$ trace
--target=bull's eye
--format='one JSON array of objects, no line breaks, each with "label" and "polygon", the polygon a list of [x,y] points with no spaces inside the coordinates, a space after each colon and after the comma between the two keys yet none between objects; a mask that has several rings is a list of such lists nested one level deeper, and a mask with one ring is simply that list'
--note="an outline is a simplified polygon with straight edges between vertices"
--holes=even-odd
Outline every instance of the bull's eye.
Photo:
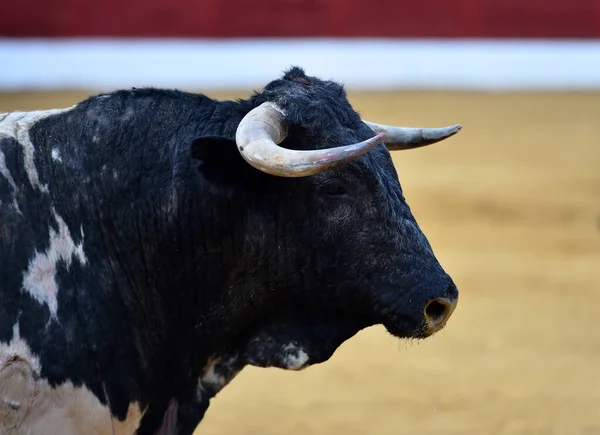
[{"label": "bull's eye", "polygon": [[327,195],[332,196],[342,196],[346,194],[346,190],[345,187],[339,184],[335,183],[328,183],[324,190]]},{"label": "bull's eye", "polygon": [[342,198],[349,199],[353,196],[351,191],[351,187],[344,181],[335,177],[334,179],[330,179],[323,183],[320,188],[321,192],[324,196],[336,198]]}]

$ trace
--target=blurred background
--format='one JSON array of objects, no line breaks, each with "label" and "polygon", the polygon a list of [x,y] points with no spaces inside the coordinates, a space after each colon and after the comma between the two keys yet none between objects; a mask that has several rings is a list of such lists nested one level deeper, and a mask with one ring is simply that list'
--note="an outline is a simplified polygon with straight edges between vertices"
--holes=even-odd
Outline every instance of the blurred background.
[{"label": "blurred background", "polygon": [[354,107],[366,118],[380,123],[435,127],[462,122],[464,131],[446,142],[418,150],[393,153],[407,199],[442,263],[461,290],[461,300],[446,329],[428,341],[397,341],[379,327],[368,328],[344,344],[329,362],[298,373],[248,368],[214,400],[198,433],[214,435],[333,434],[419,435],[523,434],[600,435],[600,38],[600,0],[185,0],[4,0],[0,17],[0,111],[40,109],[69,106],[91,94],[122,87],[154,85],[196,91],[220,98],[242,97],[280,75],[291,64],[303,66],[309,74],[345,82]]}]

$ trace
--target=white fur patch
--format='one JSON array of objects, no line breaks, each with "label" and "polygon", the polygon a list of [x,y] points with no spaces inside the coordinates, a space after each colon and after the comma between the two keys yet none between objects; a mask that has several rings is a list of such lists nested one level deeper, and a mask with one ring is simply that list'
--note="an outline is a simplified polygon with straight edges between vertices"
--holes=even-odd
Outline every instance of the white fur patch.
[{"label": "white fur patch", "polygon": [[70,381],[55,388],[50,387],[47,381],[39,378],[40,368],[39,359],[33,354],[25,341],[20,337],[18,323],[13,327],[13,338],[9,344],[0,343],[0,434],[13,435],[44,435],[49,434],[72,435],[131,435],[137,430],[143,414],[137,403],[130,404],[127,417],[122,423],[111,416],[107,407],[101,404],[97,397],[84,387],[74,387]]},{"label": "white fur patch", "polygon": [[202,375],[199,380],[199,386],[204,389],[210,388],[215,394],[221,390],[239,373],[239,369],[236,366],[237,359],[233,357],[225,359],[223,358],[212,358],[205,367]]},{"label": "white fur patch", "polygon": [[221,361],[217,359],[212,361],[211,361],[202,376],[201,381],[204,385],[207,385],[213,387],[218,390],[222,389],[226,382],[225,377],[217,374],[215,370],[216,365]]},{"label": "white fur patch", "polygon": [[286,367],[285,368],[289,370],[300,370],[304,368],[309,361],[309,357],[307,353],[301,348],[291,343],[282,348],[286,354],[283,358],[284,363]]},{"label": "white fur patch", "polygon": [[34,157],[35,149],[31,141],[30,134],[30,128],[38,121],[50,116],[70,110],[75,106],[68,108],[56,109],[41,111],[18,112],[4,113],[0,113],[0,138],[8,137],[16,139],[23,148],[25,167],[30,183],[35,188],[37,188],[43,192],[48,192],[47,186],[40,184],[39,177],[34,161]]},{"label": "white fur patch", "polygon": [[57,148],[53,148],[51,152],[51,156],[53,160],[58,162],[62,162],[62,158],[61,158],[59,150]]},{"label": "white fur patch", "polygon": [[17,201],[16,194],[18,190],[16,184],[9,171],[6,165],[5,160],[5,156],[0,149],[0,174],[4,176],[8,181],[12,189],[13,198],[12,203],[13,206],[18,213],[21,214],[21,212]]},{"label": "white fur patch", "polygon": [[[83,241],[80,245],[75,245],[70,233],[69,229],[63,219],[53,210],[54,216],[59,228],[57,233],[51,226],[49,229],[50,242],[47,251],[43,253],[37,252],[34,258],[30,261],[28,269],[24,274],[23,283],[23,289],[27,292],[37,301],[41,304],[46,304],[49,308],[52,316],[56,317],[58,307],[57,302],[58,286],[56,280],[56,267],[59,260],[64,261],[69,268],[73,257],[77,258],[82,265],[87,265],[87,259],[83,250]],[[83,231],[81,228],[81,234],[83,239]]]},{"label": "white fur patch", "polygon": [[22,214],[21,210],[20,209],[16,198],[13,198],[13,200],[12,204],[15,209],[18,212],[16,213]]},{"label": "white fur patch", "polygon": [[10,185],[13,190],[13,193],[17,191],[17,187],[15,182],[10,173],[6,165],[5,158],[4,154],[3,154],[1,148],[0,150],[0,174],[4,176],[8,181]]}]

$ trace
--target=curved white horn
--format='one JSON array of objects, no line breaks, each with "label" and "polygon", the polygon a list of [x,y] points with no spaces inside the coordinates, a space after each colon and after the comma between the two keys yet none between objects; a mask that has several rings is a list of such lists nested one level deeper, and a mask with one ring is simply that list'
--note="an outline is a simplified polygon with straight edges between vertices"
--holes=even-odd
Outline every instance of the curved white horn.
[{"label": "curved white horn", "polygon": [[236,144],[241,155],[252,166],[268,174],[284,177],[303,177],[317,174],[346,163],[366,153],[380,142],[385,135],[381,133],[362,142],[333,148],[314,150],[291,150],[278,145],[286,138],[287,134],[282,124],[285,112],[273,102],[266,102],[251,110],[241,121],[236,132]]},{"label": "curved white horn", "polygon": [[461,130],[462,126],[459,124],[451,126],[439,128],[419,128],[401,127],[379,124],[363,120],[375,133],[385,133],[386,137],[383,141],[389,150],[401,150],[412,149],[424,146],[438,142],[450,137],[457,133]]}]

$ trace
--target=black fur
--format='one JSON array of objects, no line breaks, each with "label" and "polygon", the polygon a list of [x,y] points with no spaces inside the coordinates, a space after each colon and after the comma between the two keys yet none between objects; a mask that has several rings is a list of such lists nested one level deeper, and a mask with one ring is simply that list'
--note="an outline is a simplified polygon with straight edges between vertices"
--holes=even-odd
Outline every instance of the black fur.
[{"label": "black fur", "polygon": [[[32,188],[25,173],[22,148],[14,139],[0,138],[0,148],[17,187],[18,214],[12,203],[13,189],[0,173],[0,342],[10,341],[16,321],[21,335],[40,358],[43,377],[56,385],[68,380],[88,386],[122,420],[130,402],[138,400],[147,410],[138,433],[142,435],[160,433],[191,434],[216,392],[197,384],[210,357],[227,357],[235,365],[218,369],[236,372],[246,364],[282,367],[282,349],[291,342],[305,350],[312,364],[326,361],[341,343],[371,324],[382,323],[397,337],[421,337],[425,302],[436,296],[457,296],[457,289],[439,264],[406,203],[389,153],[382,144],[350,164],[310,178],[286,179],[267,175],[245,164],[234,145],[235,131],[244,114],[265,101],[275,101],[285,108],[289,136],[281,146],[297,149],[327,148],[365,140],[374,135],[350,105],[341,85],[305,75],[301,68],[293,68],[247,100],[218,102],[205,96],[172,90],[146,89],[123,90],[89,98],[70,111],[41,120],[30,130],[40,182],[48,185],[48,194]],[[52,209],[64,219],[76,244],[82,242],[88,264],[58,265],[58,321],[51,319],[49,309],[21,291],[22,277],[32,256],[48,248],[48,227],[56,227]],[[52,162],[51,149],[59,150],[63,162]]]}]

